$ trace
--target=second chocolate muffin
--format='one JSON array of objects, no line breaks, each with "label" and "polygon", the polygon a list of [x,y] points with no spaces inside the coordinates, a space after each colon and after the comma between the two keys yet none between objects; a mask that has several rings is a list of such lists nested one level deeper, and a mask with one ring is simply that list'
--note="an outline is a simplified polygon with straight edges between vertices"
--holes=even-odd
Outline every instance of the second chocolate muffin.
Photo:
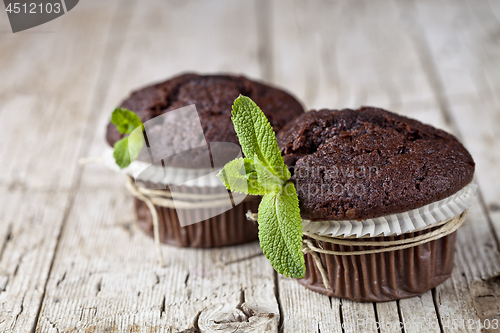
[{"label": "second chocolate muffin", "polygon": [[[190,105],[195,104],[206,142],[227,142],[239,144],[231,119],[232,104],[240,94],[248,96],[258,103],[270,121],[275,131],[279,131],[286,123],[304,111],[300,103],[293,97],[284,91],[253,81],[241,76],[184,74],[133,92],[120,106],[136,113],[143,123],[165,113]],[[257,239],[258,230],[257,225],[247,221],[244,214],[249,210],[256,211],[261,200],[257,197],[250,197],[226,212],[200,222],[182,227],[178,217],[198,213],[187,209],[177,209],[155,206],[159,222],[160,238],[162,242],[185,247],[215,247],[240,244]],[[171,167],[186,168],[204,168],[203,158],[205,150],[202,146],[198,155],[196,149],[187,154],[174,154],[186,142],[200,139],[194,137],[197,133],[189,133],[180,123],[178,133],[165,133],[160,137],[163,156],[173,156],[164,160],[163,163]],[[153,226],[152,215],[144,201],[136,198],[135,201],[138,223],[148,234],[153,235]],[[209,198],[220,194],[221,190],[209,187],[190,187],[182,186],[176,188],[194,196],[205,195]],[[107,129],[106,138],[111,147],[124,136],[110,123]],[[148,188],[166,188],[163,184],[147,183]],[[165,189],[174,191],[170,185]],[[227,155],[235,153],[231,151]]]},{"label": "second chocolate muffin", "polygon": [[[148,86],[134,92],[121,103],[120,107],[128,109],[138,114],[143,123],[161,114],[193,104],[196,106],[207,142],[226,142],[239,143],[231,119],[232,103],[241,94],[249,97],[259,105],[272,125],[275,132],[279,131],[286,123],[304,112],[303,107],[293,96],[281,90],[246,78],[242,76],[183,74],[163,82]],[[106,139],[111,146],[123,137],[113,124],[109,123],[106,135]]]}]

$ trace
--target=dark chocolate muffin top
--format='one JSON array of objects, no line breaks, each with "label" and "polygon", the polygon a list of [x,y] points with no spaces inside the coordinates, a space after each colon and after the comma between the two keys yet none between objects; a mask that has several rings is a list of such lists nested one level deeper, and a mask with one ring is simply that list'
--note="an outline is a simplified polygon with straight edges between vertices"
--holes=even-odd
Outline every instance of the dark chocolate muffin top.
[{"label": "dark chocolate muffin top", "polygon": [[472,181],[475,164],[470,154],[454,136],[436,128],[384,110],[370,107],[363,107],[358,110],[324,110],[307,112],[289,123],[278,133],[278,142],[286,163],[292,170],[293,175],[291,180],[295,183],[300,201],[302,218],[315,220],[337,220],[373,218],[418,208],[452,195]]},{"label": "dark chocolate muffin top", "polygon": [[[239,144],[231,119],[231,111],[233,102],[240,94],[250,97],[264,112],[276,132],[280,130],[290,120],[304,112],[303,107],[296,99],[284,91],[253,81],[241,76],[184,74],[160,83],[145,87],[132,93],[120,106],[133,111],[145,122],[164,113],[190,105],[195,104],[200,119],[206,142],[227,142]],[[197,137],[189,138],[190,133],[179,135],[171,132],[165,134],[163,146],[165,156],[173,155],[174,151],[179,151],[179,147],[189,142],[199,140]],[[180,155],[170,159],[172,166],[195,167],[203,167],[196,160],[196,156],[204,154],[200,149],[200,153],[193,151],[186,156]],[[107,129],[106,139],[111,146],[124,136],[110,123]],[[171,145],[172,154],[168,153]]]}]

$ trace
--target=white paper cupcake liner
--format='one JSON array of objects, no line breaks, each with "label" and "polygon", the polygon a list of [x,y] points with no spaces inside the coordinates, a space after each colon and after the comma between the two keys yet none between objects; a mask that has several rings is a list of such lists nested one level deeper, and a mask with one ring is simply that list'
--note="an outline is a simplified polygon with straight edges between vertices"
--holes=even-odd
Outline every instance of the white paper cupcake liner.
[{"label": "white paper cupcake liner", "polygon": [[[366,236],[372,237],[380,235],[389,236],[412,232],[457,216],[470,207],[475,196],[477,185],[471,183],[452,196],[425,206],[405,212],[366,220],[350,220],[312,221],[303,219],[303,231],[320,235],[333,237],[342,236],[346,237],[353,236],[357,237]],[[121,169],[116,165],[113,155],[113,149],[109,148],[102,153],[103,163],[112,170],[132,176],[136,179],[140,174],[140,180],[158,184],[216,188],[221,187],[225,188],[217,175],[221,168],[215,169],[193,169],[155,166],[149,163],[137,160],[132,162],[128,167]]]},{"label": "white paper cupcake liner", "polygon": [[474,198],[476,193],[477,185],[471,183],[450,197],[432,203],[422,207],[405,212],[366,220],[312,221],[303,219],[303,231],[320,235],[334,237],[341,236],[346,237],[353,236],[358,237],[367,236],[372,237],[382,235],[386,236],[397,235],[418,230],[449,219],[454,217],[471,207]]},{"label": "white paper cupcake liner", "polygon": [[123,173],[132,176],[135,180],[140,176],[140,180],[157,184],[170,185],[179,185],[197,187],[225,187],[216,175],[223,168],[206,169],[191,169],[185,168],[163,167],[159,165],[153,165],[150,163],[137,160],[133,161],[128,167],[121,169],[117,166],[114,158],[112,148],[107,148],[102,154],[103,164],[114,171]]}]

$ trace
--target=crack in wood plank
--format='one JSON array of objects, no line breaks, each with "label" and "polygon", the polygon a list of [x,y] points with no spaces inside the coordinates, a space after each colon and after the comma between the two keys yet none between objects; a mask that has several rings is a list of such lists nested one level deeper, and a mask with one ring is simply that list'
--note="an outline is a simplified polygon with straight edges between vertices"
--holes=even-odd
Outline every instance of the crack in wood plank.
[{"label": "crack in wood plank", "polygon": [[255,9],[258,14],[256,16],[256,21],[258,41],[258,60],[260,67],[260,75],[263,80],[271,82],[274,78],[273,67],[273,58],[272,54],[273,50],[272,43],[272,36],[270,32],[272,23],[271,19],[272,12],[271,8],[272,2],[265,0],[257,0],[255,3]]},{"label": "crack in wood plank", "polygon": [[265,255],[261,252],[253,254],[251,254],[251,255],[236,259],[228,261],[225,262],[224,265],[233,265],[231,264],[239,263],[245,261],[250,260],[257,257],[263,256]]},{"label": "crack in wood plank", "polygon": [[0,250],[0,262],[1,262],[3,255],[4,252],[8,244],[12,239],[12,225],[10,224],[8,224],[6,234],[5,239]]},{"label": "crack in wood plank", "polygon": [[[480,319],[484,324],[487,320],[491,323],[495,320],[500,321],[500,275],[480,281],[474,281],[470,287],[474,308]],[[485,332],[492,332],[495,330],[491,329],[485,329]]]},{"label": "crack in wood plank", "polygon": [[437,295],[435,287],[431,292],[432,292],[433,303],[434,305],[438,320],[439,326],[441,332],[444,332],[443,324],[442,319],[440,312],[439,305],[442,302],[438,301],[439,295]]},{"label": "crack in wood plank", "polygon": [[278,273],[275,271],[274,273],[273,271],[274,281],[274,290],[279,312],[279,316],[278,331],[279,333],[283,333],[285,328],[284,319],[284,315],[283,306],[281,300],[279,285]]},{"label": "crack in wood plank", "polygon": [[68,272],[65,271],[61,278],[57,280],[56,285],[56,287],[60,287],[58,286],[65,280],[66,276],[66,273]]}]

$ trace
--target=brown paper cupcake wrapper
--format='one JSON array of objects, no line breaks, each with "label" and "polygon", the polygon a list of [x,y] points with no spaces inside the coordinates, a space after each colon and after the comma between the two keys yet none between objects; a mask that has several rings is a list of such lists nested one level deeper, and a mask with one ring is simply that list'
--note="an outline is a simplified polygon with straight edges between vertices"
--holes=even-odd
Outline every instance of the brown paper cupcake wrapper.
[{"label": "brown paper cupcake wrapper", "polygon": [[[127,168],[120,170],[113,159],[113,149],[109,148],[103,151],[101,155],[103,163],[112,170],[140,180],[138,187],[149,189],[172,190],[173,204],[175,208],[164,207],[163,205],[153,204],[158,216],[159,240],[163,243],[181,247],[208,248],[236,245],[258,240],[258,227],[256,223],[247,220],[245,215],[248,210],[257,211],[260,201],[260,197],[252,196],[245,196],[233,194],[221,200],[227,202],[216,207],[209,204],[203,205],[209,207],[201,208],[179,208],[185,194],[203,195],[208,199],[223,196],[227,191],[216,176],[219,169],[194,169],[165,167],[137,160],[132,162]],[[146,203],[135,195],[135,207],[138,225],[150,236],[154,238],[154,226],[151,212]],[[182,196],[176,198],[176,194]],[[241,157],[241,153],[236,157]]]},{"label": "brown paper cupcake wrapper", "polygon": [[[455,248],[456,231],[441,238],[416,246],[394,251],[356,255],[336,255],[321,253],[305,254],[306,268],[306,275],[299,282],[310,289],[332,297],[343,298],[361,302],[377,302],[397,300],[422,294],[432,289],[447,279],[451,275]],[[375,246],[349,246],[333,244],[305,236],[315,246],[326,250],[347,252],[371,250],[382,248]],[[413,238],[434,231],[439,227],[395,236],[364,238],[358,240],[379,242],[399,240]],[[314,256],[318,256],[329,280],[329,287],[326,287]],[[350,238],[351,242],[357,240]]]},{"label": "brown paper cupcake wrapper", "polygon": [[[246,199],[225,212],[215,216],[214,208],[176,209],[155,205],[159,224],[160,242],[181,247],[204,248],[210,248],[236,245],[258,240],[258,227],[256,223],[247,220],[245,215],[248,210],[257,211],[260,201],[260,197],[248,196]],[[135,206],[138,225],[149,235],[153,238],[154,230],[151,213],[145,202],[135,197]],[[174,189],[177,193],[211,195],[220,194],[220,189],[209,187],[198,187],[178,186]],[[201,220],[200,222],[184,226],[181,225],[181,221],[190,220]],[[146,188],[153,188],[154,184],[148,183]],[[202,220],[203,216],[214,216]]]}]

